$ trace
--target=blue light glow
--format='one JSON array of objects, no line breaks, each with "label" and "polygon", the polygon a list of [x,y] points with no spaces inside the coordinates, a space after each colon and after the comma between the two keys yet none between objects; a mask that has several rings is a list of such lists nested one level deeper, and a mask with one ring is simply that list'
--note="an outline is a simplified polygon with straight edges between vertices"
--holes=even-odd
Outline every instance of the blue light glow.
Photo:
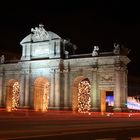
[{"label": "blue light glow", "polygon": [[127,100],[127,108],[129,109],[140,110],[140,102],[139,102],[133,97],[128,97]]},{"label": "blue light glow", "polygon": [[114,106],[114,96],[106,96],[106,103],[108,103],[108,106]]}]

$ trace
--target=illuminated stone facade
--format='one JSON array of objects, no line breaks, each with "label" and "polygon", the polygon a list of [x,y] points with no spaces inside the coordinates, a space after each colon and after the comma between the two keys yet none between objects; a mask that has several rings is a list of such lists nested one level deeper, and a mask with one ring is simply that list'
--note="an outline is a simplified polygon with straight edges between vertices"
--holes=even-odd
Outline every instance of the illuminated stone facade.
[{"label": "illuminated stone facade", "polygon": [[[43,25],[40,25],[34,29],[31,29],[31,34],[24,38],[20,43],[22,47],[22,54],[21,58],[18,62],[10,63],[2,62],[0,65],[0,107],[3,107],[10,111],[16,108],[26,108],[33,109],[37,111],[45,111],[51,109],[66,109],[80,112],[81,110],[85,111],[106,111],[106,92],[112,92],[114,97],[114,101],[113,110],[118,111],[122,109],[126,109],[127,95],[127,65],[130,60],[126,55],[120,53],[120,50],[109,52],[100,52],[96,45],[95,50],[90,54],[75,54],[69,51],[76,48],[68,41],[59,37],[58,35],[52,32],[48,31],[44,29]],[[14,104],[18,104],[18,106],[13,107]],[[115,49],[119,46],[115,45]],[[17,98],[17,103],[15,103]],[[15,86],[15,82],[17,86]]]}]

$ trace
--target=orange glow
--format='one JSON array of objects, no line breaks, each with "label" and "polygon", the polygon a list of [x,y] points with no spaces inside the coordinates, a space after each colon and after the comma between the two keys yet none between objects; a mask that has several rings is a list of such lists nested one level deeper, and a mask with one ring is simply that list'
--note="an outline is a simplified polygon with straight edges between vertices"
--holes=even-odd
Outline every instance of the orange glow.
[{"label": "orange glow", "polygon": [[7,107],[7,112],[12,112],[12,108],[11,107]]},{"label": "orange glow", "polygon": [[49,100],[48,102],[49,98],[49,83],[45,78],[41,77],[40,77],[35,80],[34,89],[34,110],[36,111],[40,111],[44,112],[48,110],[48,106]]},{"label": "orange glow", "polygon": [[78,112],[83,113],[88,113],[90,110],[91,104],[90,106],[91,100],[90,94],[91,86],[90,84],[89,81],[86,80],[82,80],[78,85]]},{"label": "orange glow", "polygon": [[100,100],[101,98],[101,111],[104,115],[103,111],[104,113],[106,110],[106,91],[102,90],[101,93]]},{"label": "orange glow", "polygon": [[90,90],[91,90],[90,88],[91,86],[88,79],[82,76],[77,77],[75,80],[74,80],[72,92],[73,92],[72,95],[72,109],[75,113],[75,111],[78,112],[76,111],[83,113],[89,112],[91,106],[90,104],[91,100],[90,95]]},{"label": "orange glow", "polygon": [[16,80],[12,79],[10,80],[9,80],[6,91],[6,109],[9,113],[10,112],[13,110],[17,110],[17,109],[19,105],[19,91],[20,93],[19,89],[19,87],[20,89],[19,84]]}]

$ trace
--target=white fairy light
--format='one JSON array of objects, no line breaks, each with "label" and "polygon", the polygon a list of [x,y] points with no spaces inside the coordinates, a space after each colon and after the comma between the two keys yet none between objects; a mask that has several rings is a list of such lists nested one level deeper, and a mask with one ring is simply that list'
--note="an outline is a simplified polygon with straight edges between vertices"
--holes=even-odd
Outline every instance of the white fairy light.
[{"label": "white fairy light", "polygon": [[90,103],[91,105],[91,100],[90,93],[91,87],[90,83],[86,80],[84,80],[80,82],[78,86],[78,112],[83,113],[88,113],[90,111],[91,107]]},{"label": "white fairy light", "polygon": [[42,106],[42,111],[47,111],[48,107],[48,99],[49,101],[48,92],[48,83],[46,86],[46,90],[44,91],[42,99],[42,103],[43,107]]},{"label": "white fairy light", "polygon": [[17,82],[15,82],[13,86],[12,95],[12,110],[17,110],[17,108],[19,105],[19,83]]}]

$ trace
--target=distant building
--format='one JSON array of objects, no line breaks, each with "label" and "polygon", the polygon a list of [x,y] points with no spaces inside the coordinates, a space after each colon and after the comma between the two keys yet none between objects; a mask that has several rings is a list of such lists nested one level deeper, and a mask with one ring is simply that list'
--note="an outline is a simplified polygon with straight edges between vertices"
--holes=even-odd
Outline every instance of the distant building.
[{"label": "distant building", "polygon": [[[46,31],[41,23],[39,26],[34,29],[31,29],[31,33],[23,39],[20,43],[22,47],[22,54],[21,58],[18,62],[12,61],[7,62],[2,60],[2,62],[0,65],[0,107],[5,107],[7,111],[11,111],[18,108],[24,108],[33,109],[36,111],[46,111],[51,109],[64,110],[71,110],[80,112],[99,111],[106,111],[110,105],[114,111],[121,111],[121,109],[126,109],[127,95],[127,65],[130,61],[126,53],[121,54],[121,51],[118,45],[114,45],[114,50],[111,52],[100,52],[99,46],[95,46],[93,51],[89,54],[75,54],[74,52],[77,47],[68,40],[63,39],[56,34],[50,31]],[[114,100],[112,102],[110,98]]]}]

